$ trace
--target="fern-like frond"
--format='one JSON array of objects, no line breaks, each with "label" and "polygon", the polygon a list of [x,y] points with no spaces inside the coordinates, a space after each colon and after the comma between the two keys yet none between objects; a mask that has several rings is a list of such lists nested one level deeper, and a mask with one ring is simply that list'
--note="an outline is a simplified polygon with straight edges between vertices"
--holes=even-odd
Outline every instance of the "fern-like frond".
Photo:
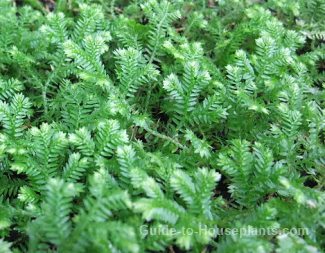
[{"label": "fern-like frond", "polygon": [[82,158],[81,159],[81,155],[78,153],[74,153],[69,156],[69,159],[63,171],[63,179],[69,182],[74,182],[78,181],[81,177],[83,177],[84,172],[85,172],[89,165],[88,159],[86,157]]},{"label": "fern-like frond", "polygon": [[16,94],[12,99],[10,105],[3,101],[0,101],[0,120],[4,129],[4,133],[11,137],[16,138],[21,137],[26,127],[24,120],[32,114],[30,110],[31,104],[28,98],[25,97],[21,94]]}]

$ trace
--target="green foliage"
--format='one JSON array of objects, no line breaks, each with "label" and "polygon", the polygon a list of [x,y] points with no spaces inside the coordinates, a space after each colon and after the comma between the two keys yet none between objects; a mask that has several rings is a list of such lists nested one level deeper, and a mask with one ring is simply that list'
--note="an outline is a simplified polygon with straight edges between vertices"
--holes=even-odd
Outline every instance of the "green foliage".
[{"label": "green foliage", "polygon": [[[322,0],[300,0],[260,1],[246,0],[192,1],[94,0],[22,1],[0,0],[0,253],[37,252],[79,253],[86,252],[138,253],[143,252],[215,252],[219,253],[324,252],[325,211],[324,85],[324,24],[325,6]],[[297,229],[304,229],[302,234],[297,233]]]}]

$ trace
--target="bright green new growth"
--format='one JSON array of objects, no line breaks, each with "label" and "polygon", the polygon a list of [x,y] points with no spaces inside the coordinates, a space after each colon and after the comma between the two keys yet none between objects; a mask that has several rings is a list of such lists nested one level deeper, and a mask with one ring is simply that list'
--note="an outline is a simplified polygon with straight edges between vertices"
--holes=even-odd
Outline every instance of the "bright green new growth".
[{"label": "bright green new growth", "polygon": [[[264,1],[242,0],[197,1],[137,0],[133,1],[69,0],[47,1],[22,1],[0,0],[0,253],[36,252],[80,253],[85,252],[139,253],[143,252],[286,253],[324,252],[325,211],[324,86],[324,27],[325,5],[322,0],[297,0]],[[284,233],[288,229],[303,229],[304,234]],[[257,229],[272,230],[271,234],[253,234]],[[219,233],[230,228],[234,233]],[[251,233],[235,233],[234,229]]]}]

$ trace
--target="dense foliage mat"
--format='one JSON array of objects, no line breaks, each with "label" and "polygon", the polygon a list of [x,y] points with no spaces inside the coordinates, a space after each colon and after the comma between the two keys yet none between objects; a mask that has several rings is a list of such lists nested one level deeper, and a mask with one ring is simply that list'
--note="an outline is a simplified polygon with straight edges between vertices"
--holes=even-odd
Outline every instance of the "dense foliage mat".
[{"label": "dense foliage mat", "polygon": [[49,0],[45,1],[31,0],[20,1],[0,0],[0,252],[92,252],[161,252],[271,253],[322,252],[325,247],[325,213],[324,84],[324,28],[325,2],[321,0],[275,0],[163,1]]}]

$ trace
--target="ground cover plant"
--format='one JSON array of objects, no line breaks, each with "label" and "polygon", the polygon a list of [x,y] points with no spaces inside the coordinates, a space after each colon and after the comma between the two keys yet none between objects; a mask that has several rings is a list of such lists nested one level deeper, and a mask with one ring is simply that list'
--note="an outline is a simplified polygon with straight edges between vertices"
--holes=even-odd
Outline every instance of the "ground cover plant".
[{"label": "ground cover plant", "polygon": [[325,2],[321,0],[219,0],[215,1],[101,0],[0,0],[0,253],[19,252],[107,252],[138,253],[142,252],[289,253],[323,252],[325,248],[325,206],[324,184],[325,180],[324,117],[324,31]]}]

